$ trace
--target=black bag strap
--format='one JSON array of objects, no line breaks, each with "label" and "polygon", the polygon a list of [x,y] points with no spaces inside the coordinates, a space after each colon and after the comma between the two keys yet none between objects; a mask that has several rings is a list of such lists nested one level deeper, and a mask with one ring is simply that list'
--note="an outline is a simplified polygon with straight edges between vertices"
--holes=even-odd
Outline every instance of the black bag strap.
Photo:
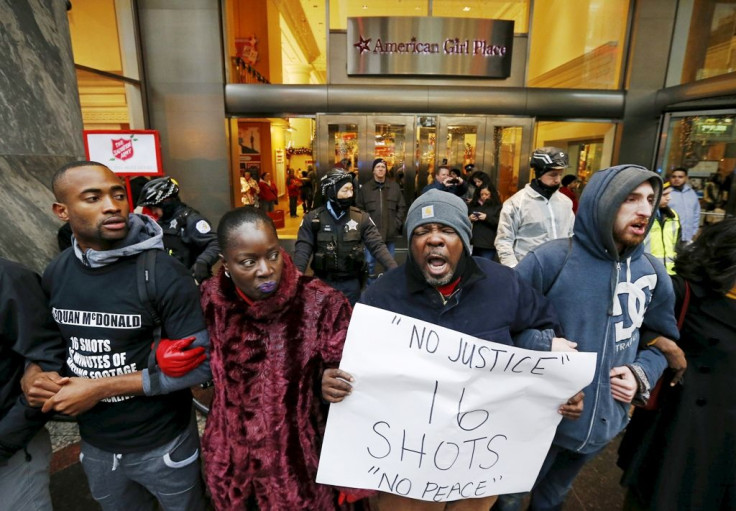
[{"label": "black bag strap", "polygon": [[139,298],[141,302],[150,314],[154,322],[153,337],[153,345],[149,355],[148,364],[149,375],[151,387],[151,395],[159,394],[161,390],[160,373],[156,360],[156,353],[161,339],[162,325],[161,319],[152,298],[155,294],[156,287],[155,276],[156,249],[145,251],[139,255],[136,262],[137,266],[137,283]]},{"label": "black bag strap", "polygon": [[690,287],[688,281],[684,279],[684,285],[685,285],[683,302],[681,307],[677,325],[679,331],[681,332],[689,305],[690,299]]}]

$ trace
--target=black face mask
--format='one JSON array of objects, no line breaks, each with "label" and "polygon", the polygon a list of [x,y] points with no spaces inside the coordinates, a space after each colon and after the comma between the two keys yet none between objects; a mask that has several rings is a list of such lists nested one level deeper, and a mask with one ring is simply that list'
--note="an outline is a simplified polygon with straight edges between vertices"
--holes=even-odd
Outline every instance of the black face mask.
[{"label": "black face mask", "polygon": [[342,212],[348,210],[352,206],[353,202],[353,197],[349,197],[351,198],[329,199],[332,205],[333,209],[337,212]]},{"label": "black face mask", "polygon": [[162,214],[159,220],[162,221],[166,221],[173,217],[176,212],[181,204],[178,199],[171,199],[161,203],[158,207],[162,208]]},{"label": "black face mask", "polygon": [[552,195],[559,189],[560,185],[549,186],[544,184],[538,179],[531,180],[530,186],[536,191],[549,200]]}]

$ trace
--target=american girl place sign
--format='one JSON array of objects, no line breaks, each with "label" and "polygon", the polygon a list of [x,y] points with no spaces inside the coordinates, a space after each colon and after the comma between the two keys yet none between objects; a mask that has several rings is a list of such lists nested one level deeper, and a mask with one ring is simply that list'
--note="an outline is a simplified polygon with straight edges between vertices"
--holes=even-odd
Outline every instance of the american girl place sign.
[{"label": "american girl place sign", "polygon": [[479,19],[426,17],[362,17],[348,18],[347,33],[347,59],[348,75],[407,75],[472,76],[486,78],[506,78],[510,75],[514,25],[514,21]]}]

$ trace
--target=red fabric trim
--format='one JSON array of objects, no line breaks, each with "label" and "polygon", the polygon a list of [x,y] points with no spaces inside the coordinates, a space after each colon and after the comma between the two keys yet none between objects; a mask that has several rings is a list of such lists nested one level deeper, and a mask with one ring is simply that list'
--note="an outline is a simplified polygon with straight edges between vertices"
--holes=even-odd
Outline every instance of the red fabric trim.
[{"label": "red fabric trim", "polygon": [[254,304],[254,300],[253,300],[248,297],[233,283],[235,290],[239,297],[243,299],[250,307]]},{"label": "red fabric trim", "polygon": [[454,292],[462,277],[458,277],[455,281],[450,283],[443,286],[437,287],[437,290],[445,297],[451,296]]}]

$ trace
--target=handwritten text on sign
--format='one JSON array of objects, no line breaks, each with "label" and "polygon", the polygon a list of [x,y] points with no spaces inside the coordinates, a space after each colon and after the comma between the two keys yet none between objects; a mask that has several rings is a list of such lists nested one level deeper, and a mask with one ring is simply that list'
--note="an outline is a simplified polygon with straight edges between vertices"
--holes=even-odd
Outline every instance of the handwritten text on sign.
[{"label": "handwritten text on sign", "polygon": [[591,381],[594,373],[596,355],[592,353],[563,353],[530,351],[467,336],[462,333],[358,303],[354,310],[340,367],[355,377],[352,394],[339,404],[331,405],[317,479],[321,483],[347,487],[375,489],[423,500],[445,501],[488,496],[529,490],[534,482],[561,418],[557,411],[560,405]]}]

